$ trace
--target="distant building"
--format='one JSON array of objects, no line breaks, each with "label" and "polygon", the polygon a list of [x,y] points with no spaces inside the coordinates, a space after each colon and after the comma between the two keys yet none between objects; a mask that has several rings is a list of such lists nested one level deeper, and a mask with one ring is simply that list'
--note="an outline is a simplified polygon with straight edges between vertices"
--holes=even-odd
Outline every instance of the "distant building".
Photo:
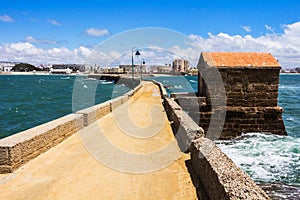
[{"label": "distant building", "polygon": [[153,65],[155,66],[150,66],[150,72],[155,73],[170,73],[172,69],[170,66],[166,65],[167,66],[159,65]]},{"label": "distant building", "polygon": [[189,66],[189,61],[180,59],[176,59],[173,61],[172,68],[174,72],[187,72],[190,67]]},{"label": "distant building", "polygon": [[10,72],[13,67],[17,64],[19,64],[19,62],[14,62],[0,61],[0,70],[6,72]]},{"label": "distant building", "polygon": [[[119,69],[124,73],[132,73],[132,65],[128,65],[124,64],[126,65],[119,65]],[[134,65],[134,71],[135,73],[139,71],[140,71],[140,65]]]},{"label": "distant building", "polygon": [[56,74],[66,74],[74,72],[83,71],[85,70],[85,65],[79,64],[53,64],[51,69],[50,70],[51,73]]}]

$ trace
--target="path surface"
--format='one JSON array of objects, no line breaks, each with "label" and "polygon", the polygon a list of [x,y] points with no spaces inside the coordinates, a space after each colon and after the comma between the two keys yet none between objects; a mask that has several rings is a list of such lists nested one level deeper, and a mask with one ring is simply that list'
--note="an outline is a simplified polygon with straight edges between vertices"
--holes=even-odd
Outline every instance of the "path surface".
[{"label": "path surface", "polygon": [[[174,138],[171,128],[162,107],[158,87],[152,83],[144,82],[144,86],[130,100],[128,105],[124,105],[51,149],[23,166],[12,174],[0,175],[0,199],[131,199],[196,199],[196,192],[185,164],[190,156],[181,153]],[[120,158],[119,153],[126,154],[128,159]],[[106,143],[97,139],[105,135]]]}]

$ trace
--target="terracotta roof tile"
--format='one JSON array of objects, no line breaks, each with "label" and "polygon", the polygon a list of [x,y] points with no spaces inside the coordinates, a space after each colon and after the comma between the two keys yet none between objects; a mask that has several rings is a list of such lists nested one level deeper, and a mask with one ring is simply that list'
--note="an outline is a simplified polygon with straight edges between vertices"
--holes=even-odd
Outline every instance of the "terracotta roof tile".
[{"label": "terracotta roof tile", "polygon": [[253,67],[280,67],[280,65],[277,61],[270,53],[250,52],[202,52],[203,57],[204,61],[206,61],[209,66],[224,67],[248,67],[246,66]]}]

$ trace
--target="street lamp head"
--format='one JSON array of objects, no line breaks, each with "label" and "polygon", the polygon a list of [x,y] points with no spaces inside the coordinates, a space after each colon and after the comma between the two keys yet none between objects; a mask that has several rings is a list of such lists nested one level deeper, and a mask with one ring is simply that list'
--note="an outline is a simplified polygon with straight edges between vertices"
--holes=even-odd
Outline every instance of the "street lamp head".
[{"label": "street lamp head", "polygon": [[139,51],[137,50],[135,54],[137,56],[141,55]]}]

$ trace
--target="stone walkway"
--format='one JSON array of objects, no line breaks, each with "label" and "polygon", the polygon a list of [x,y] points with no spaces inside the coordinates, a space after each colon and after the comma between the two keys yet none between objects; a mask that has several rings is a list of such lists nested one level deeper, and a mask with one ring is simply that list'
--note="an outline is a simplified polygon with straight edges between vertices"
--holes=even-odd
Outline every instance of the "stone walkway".
[{"label": "stone walkway", "polygon": [[189,159],[189,155],[181,154],[162,106],[158,87],[151,82],[144,82],[142,88],[130,99],[128,103],[118,108],[111,113],[87,127],[23,166],[11,174],[0,175],[0,199],[131,199],[196,199],[196,192],[186,167],[185,161]]}]

